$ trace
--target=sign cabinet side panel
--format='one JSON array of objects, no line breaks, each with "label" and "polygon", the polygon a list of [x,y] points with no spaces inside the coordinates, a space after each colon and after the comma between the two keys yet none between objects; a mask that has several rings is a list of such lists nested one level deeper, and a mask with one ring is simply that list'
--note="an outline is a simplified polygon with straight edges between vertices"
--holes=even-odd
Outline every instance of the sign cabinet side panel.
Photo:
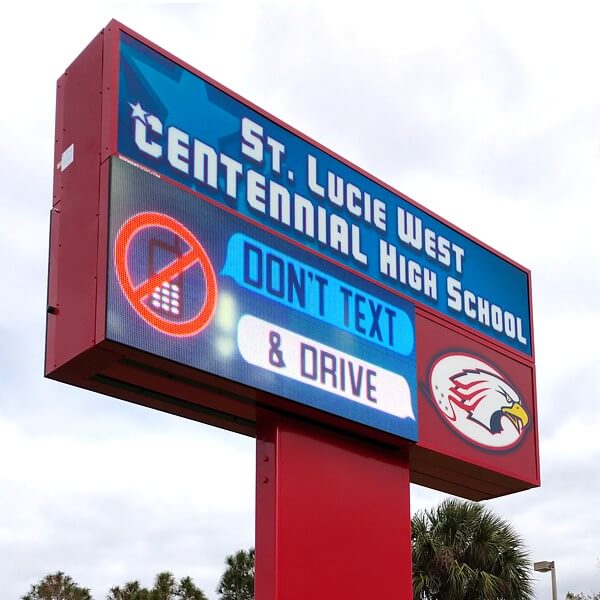
[{"label": "sign cabinet side panel", "polygon": [[95,328],[96,312],[98,246],[98,214],[100,198],[100,145],[102,110],[102,75],[103,37],[100,33],[73,62],[58,81],[55,143],[54,192],[51,220],[48,295],[46,358],[45,371],[48,375],[97,342]]}]

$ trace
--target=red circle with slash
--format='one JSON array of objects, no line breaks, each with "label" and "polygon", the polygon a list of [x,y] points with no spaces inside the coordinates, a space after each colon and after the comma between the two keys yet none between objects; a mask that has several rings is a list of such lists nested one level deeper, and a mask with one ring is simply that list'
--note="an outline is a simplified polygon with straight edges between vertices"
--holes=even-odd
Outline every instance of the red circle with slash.
[{"label": "red circle with slash", "polygon": [[[123,224],[116,238],[115,247],[115,265],[117,277],[124,293],[131,306],[146,322],[156,329],[171,336],[185,337],[197,334],[209,324],[215,312],[217,297],[217,281],[211,261],[200,243],[189,230],[173,218],[161,213],[145,212],[133,216]],[[180,322],[171,321],[162,317],[149,308],[144,301],[159,286],[164,282],[174,278],[195,265],[197,262],[200,266],[204,275],[206,286],[206,298],[198,313],[191,319]],[[189,250],[142,283],[136,286],[132,282],[127,263],[130,245],[139,232],[150,227],[157,227],[169,230],[184,240]]]}]

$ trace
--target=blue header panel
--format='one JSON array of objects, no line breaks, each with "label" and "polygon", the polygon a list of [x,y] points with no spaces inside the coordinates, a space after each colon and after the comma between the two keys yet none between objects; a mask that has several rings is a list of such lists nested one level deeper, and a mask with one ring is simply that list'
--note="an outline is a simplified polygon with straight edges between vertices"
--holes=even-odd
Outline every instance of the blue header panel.
[{"label": "blue header panel", "polygon": [[162,55],[123,33],[121,40],[118,135],[118,153],[233,210],[239,214],[329,258],[378,283],[525,354],[532,355],[528,277],[527,273],[310,143]]}]

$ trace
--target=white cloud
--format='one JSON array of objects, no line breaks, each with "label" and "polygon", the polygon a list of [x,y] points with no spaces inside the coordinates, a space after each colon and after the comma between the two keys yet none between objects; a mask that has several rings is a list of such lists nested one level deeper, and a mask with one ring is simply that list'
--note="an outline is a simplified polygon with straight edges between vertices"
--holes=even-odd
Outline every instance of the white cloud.
[{"label": "white cloud", "polygon": [[218,583],[225,555],[236,550],[230,539],[245,547],[253,544],[254,463],[254,440],[215,431],[206,426],[180,420],[176,428],[157,433],[130,424],[129,433],[114,437],[83,439],[77,430],[32,434],[10,422],[0,421],[0,454],[5,457],[0,475],[0,485],[3,490],[0,507],[10,518],[0,522],[0,561],[14,569],[14,580],[9,582],[11,598],[25,592],[30,584],[48,571],[65,570],[100,597],[112,586],[134,578],[144,579],[149,585],[156,572],[170,568],[177,576],[192,575],[210,594]]}]

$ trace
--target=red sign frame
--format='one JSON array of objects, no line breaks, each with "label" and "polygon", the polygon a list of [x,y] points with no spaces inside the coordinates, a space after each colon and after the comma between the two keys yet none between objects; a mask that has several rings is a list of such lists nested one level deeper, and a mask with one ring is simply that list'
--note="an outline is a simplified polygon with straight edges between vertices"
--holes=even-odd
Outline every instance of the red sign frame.
[{"label": "red sign frame", "polygon": [[[258,411],[264,408],[295,414],[349,434],[392,447],[406,449],[406,443],[396,437],[292,404],[288,401],[109,341],[105,331],[107,270],[109,158],[117,154],[117,105],[120,32],[124,32],[208,81],[230,95],[382,185],[386,185],[277,119],[116,21],[111,21],[58,80],[57,97],[54,191],[51,224],[46,361],[45,374],[51,378],[255,437]],[[419,385],[425,386],[431,362],[440,351],[472,351],[499,365],[511,380],[518,379],[530,417],[526,438],[514,448],[496,452],[477,447],[449,429],[424,392],[419,391],[420,441],[409,449],[411,481],[473,499],[489,498],[540,485],[534,354],[530,357],[457,325],[422,306],[416,306]],[[68,148],[73,160],[62,160]]]}]

